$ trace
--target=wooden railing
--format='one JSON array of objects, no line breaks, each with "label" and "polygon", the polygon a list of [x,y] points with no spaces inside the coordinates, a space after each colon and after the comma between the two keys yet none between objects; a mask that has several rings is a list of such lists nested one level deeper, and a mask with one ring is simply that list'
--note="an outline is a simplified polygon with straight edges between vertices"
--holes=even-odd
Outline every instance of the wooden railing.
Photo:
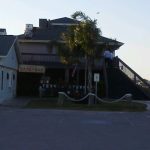
[{"label": "wooden railing", "polygon": [[146,96],[147,94],[150,98],[150,84],[148,83],[139,75],[133,70],[124,62],[119,58],[118,59],[119,65],[119,69],[127,76],[131,79],[129,80],[131,80],[139,87],[143,90],[145,90],[142,92],[146,92]]},{"label": "wooden railing", "polygon": [[60,62],[60,57],[58,55],[54,54],[37,54],[33,53],[35,54],[29,53],[22,53],[22,58],[24,63],[27,63],[34,62],[32,63],[37,62],[42,62],[40,63],[46,62],[44,63],[51,62]]},{"label": "wooden railing", "polygon": [[[61,60],[60,56],[56,54],[47,54],[33,53],[35,54],[31,53],[22,53],[22,59],[24,64],[38,64],[36,63],[41,64],[43,64],[48,63],[46,64],[51,63],[62,63]],[[102,67],[102,63],[101,59],[102,61],[101,57],[99,60],[95,60],[95,65],[98,69],[101,65]],[[81,58],[80,60],[80,64],[84,65],[85,63],[85,58]]]}]

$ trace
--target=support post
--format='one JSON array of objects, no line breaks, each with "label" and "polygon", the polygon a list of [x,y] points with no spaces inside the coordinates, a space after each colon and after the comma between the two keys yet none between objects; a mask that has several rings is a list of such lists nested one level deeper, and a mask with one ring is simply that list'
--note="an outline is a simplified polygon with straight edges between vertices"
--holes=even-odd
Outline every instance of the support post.
[{"label": "support post", "polygon": [[64,97],[65,98],[63,94],[61,93],[63,92],[59,92],[58,100],[57,104],[58,102],[58,105],[63,105],[64,101]]},{"label": "support post", "polygon": [[66,68],[65,73],[65,83],[69,83],[69,68]]}]

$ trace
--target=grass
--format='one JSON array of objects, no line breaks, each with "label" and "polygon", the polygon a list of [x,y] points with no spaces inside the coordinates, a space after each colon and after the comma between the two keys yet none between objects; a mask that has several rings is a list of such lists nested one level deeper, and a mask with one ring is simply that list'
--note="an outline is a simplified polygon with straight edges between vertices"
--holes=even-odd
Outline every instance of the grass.
[{"label": "grass", "polygon": [[131,102],[123,101],[115,103],[100,103],[89,106],[88,104],[78,103],[74,103],[69,101],[65,101],[63,105],[58,105],[57,103],[57,99],[46,99],[42,100],[42,99],[40,100],[34,100],[30,101],[26,107],[24,108],[38,108],[55,109],[60,109],[77,110],[85,110],[102,111],[146,111],[146,104],[141,103],[137,102]]}]

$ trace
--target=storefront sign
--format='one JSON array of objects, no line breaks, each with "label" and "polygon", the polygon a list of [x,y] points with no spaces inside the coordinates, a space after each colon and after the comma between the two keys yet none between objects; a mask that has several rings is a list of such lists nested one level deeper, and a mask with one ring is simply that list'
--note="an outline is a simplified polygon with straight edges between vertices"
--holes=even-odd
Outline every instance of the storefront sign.
[{"label": "storefront sign", "polygon": [[20,65],[19,68],[19,72],[23,72],[34,73],[45,73],[45,67],[43,66],[29,65]]}]

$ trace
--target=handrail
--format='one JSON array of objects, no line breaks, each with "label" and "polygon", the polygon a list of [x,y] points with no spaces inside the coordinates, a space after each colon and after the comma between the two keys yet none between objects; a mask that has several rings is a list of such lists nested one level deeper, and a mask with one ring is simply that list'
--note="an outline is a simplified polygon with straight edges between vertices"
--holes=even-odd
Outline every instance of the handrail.
[{"label": "handrail", "polygon": [[119,58],[118,57],[119,65],[119,69],[124,73],[136,84],[142,87],[149,88],[150,88],[150,84],[149,84],[139,75],[133,70],[124,62]]}]

